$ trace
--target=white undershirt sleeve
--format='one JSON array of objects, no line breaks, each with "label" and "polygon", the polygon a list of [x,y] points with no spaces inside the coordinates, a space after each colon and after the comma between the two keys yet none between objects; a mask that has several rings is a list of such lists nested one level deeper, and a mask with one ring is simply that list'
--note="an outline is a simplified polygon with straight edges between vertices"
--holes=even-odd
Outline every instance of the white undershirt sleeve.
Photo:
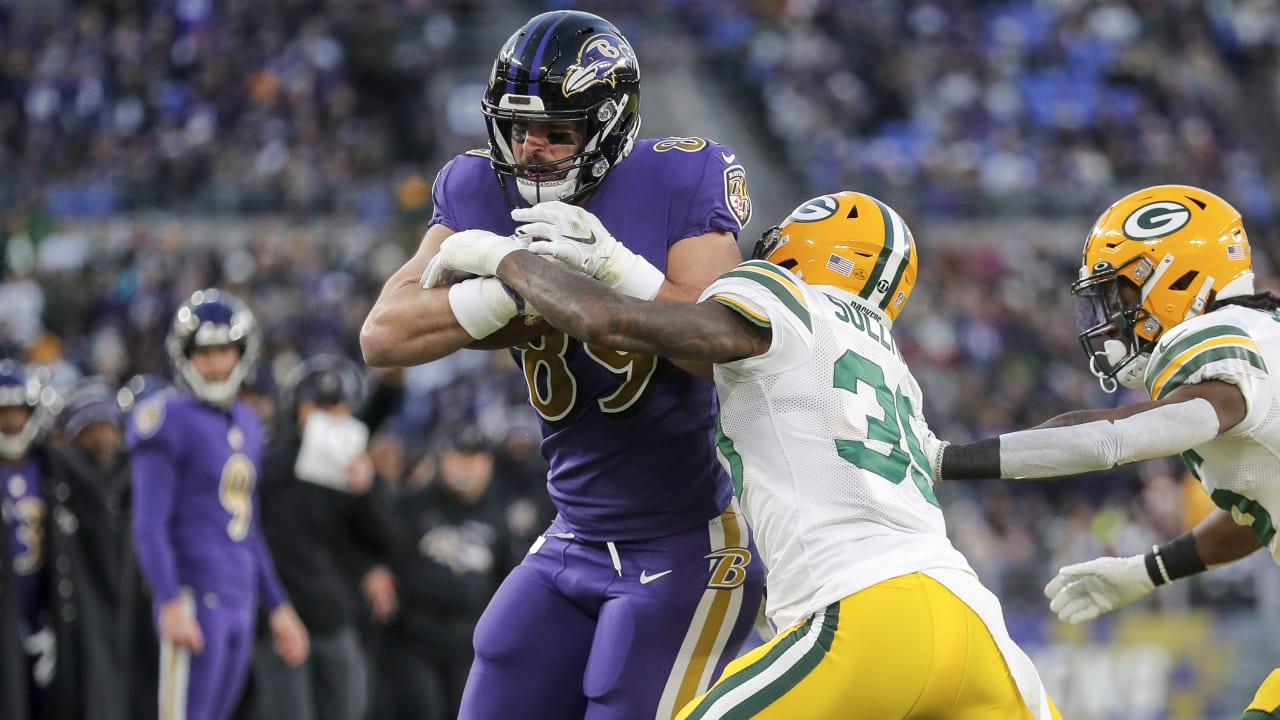
[{"label": "white undershirt sleeve", "polygon": [[1123,419],[1098,421],[1072,426],[1026,430],[1000,435],[1000,463],[1001,477],[1014,479],[1059,477],[1109,469],[1117,465],[1177,454],[1213,439],[1219,434],[1218,416],[1211,403],[1202,398],[1156,407]]}]

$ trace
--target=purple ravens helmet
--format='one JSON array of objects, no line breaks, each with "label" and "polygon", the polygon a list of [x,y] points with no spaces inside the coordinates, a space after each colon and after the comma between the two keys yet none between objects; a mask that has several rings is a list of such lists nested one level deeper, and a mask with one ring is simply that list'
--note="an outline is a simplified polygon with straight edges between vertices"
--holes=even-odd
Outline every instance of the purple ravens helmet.
[{"label": "purple ravens helmet", "polygon": [[[530,20],[507,40],[494,64],[482,105],[487,122],[491,161],[508,202],[514,204],[510,190],[513,183],[521,197],[530,204],[548,200],[572,201],[592,190],[631,149],[639,127],[640,74],[635,52],[616,27],[607,21],[587,12],[563,10],[541,14]],[[578,125],[583,143],[574,156],[560,161],[518,166],[511,143],[513,124],[537,122],[568,122]]]},{"label": "purple ravens helmet", "polygon": [[[261,333],[254,315],[242,301],[222,290],[211,288],[194,292],[190,298],[177,309],[165,343],[166,351],[178,375],[198,398],[215,405],[227,405],[235,399],[242,384],[248,376],[261,351]],[[190,361],[191,353],[197,348],[227,346],[234,345],[240,349],[240,359],[226,380],[207,381]]]}]

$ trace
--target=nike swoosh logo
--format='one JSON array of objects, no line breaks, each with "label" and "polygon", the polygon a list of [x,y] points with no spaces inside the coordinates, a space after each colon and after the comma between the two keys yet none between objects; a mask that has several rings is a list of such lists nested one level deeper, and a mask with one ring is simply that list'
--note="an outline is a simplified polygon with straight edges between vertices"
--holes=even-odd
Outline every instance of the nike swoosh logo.
[{"label": "nike swoosh logo", "polygon": [[651,575],[647,575],[647,571],[642,571],[639,579],[641,584],[647,584],[665,576],[673,572],[672,570],[667,570],[662,572]]},{"label": "nike swoosh logo", "polygon": [[581,243],[584,244],[594,244],[596,241],[596,237],[593,231],[589,237],[582,237],[570,235],[562,235],[563,239]]},{"label": "nike swoosh logo", "polygon": [[722,157],[724,161],[728,164],[732,164],[736,159],[736,154],[722,152]]}]

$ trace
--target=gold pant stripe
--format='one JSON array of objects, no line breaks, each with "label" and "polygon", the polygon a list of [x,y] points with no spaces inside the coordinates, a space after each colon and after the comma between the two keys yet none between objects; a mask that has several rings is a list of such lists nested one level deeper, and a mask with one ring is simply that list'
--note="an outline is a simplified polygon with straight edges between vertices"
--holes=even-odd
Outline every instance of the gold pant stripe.
[{"label": "gold pant stripe", "polygon": [[[655,717],[663,720],[673,717],[675,712],[706,690],[715,679],[711,674],[725,653],[727,641],[741,608],[743,592],[740,587],[733,590],[709,588],[704,590],[665,688]],[[745,526],[745,521],[738,510],[737,502],[735,498],[719,517],[708,523],[709,547],[712,552],[742,545],[749,532]]]}]

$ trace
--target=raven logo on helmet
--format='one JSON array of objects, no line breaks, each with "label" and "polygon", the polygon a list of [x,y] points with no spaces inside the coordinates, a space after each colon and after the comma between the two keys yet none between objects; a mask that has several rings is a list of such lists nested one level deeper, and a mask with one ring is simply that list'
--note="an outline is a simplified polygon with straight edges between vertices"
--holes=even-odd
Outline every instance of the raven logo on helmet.
[{"label": "raven logo on helmet", "polygon": [[577,64],[569,68],[562,86],[565,97],[579,93],[598,83],[606,83],[611,87],[616,87],[615,71],[628,65],[634,69],[638,64],[631,48],[610,34],[598,34],[586,40],[579,52]]}]

